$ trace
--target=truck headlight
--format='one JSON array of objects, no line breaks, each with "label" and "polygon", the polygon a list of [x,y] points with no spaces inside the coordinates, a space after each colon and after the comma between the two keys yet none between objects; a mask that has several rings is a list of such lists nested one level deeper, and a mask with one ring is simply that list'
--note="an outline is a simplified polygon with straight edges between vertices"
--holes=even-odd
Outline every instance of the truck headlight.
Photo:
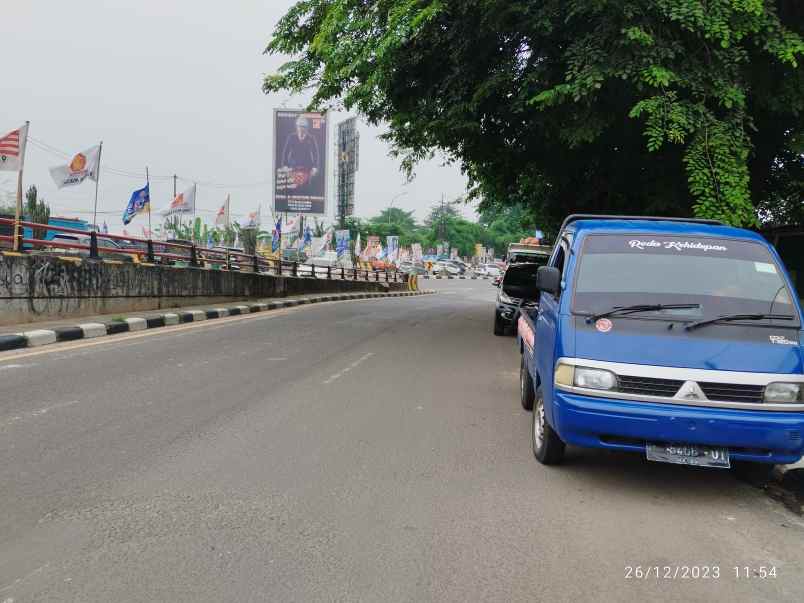
[{"label": "truck headlight", "polygon": [[562,363],[557,365],[554,374],[554,383],[557,385],[582,387],[583,388],[603,390],[613,390],[617,388],[618,382],[616,375],[609,371],[600,369],[577,366]]},{"label": "truck headlight", "polygon": [[766,386],[764,394],[764,398],[765,402],[774,403],[793,403],[802,401],[802,389],[801,384],[793,383],[775,382]]},{"label": "truck headlight", "polygon": [[610,371],[592,368],[580,367],[575,366],[574,375],[574,386],[592,389],[607,390],[612,390],[617,388],[618,384],[617,377]]}]

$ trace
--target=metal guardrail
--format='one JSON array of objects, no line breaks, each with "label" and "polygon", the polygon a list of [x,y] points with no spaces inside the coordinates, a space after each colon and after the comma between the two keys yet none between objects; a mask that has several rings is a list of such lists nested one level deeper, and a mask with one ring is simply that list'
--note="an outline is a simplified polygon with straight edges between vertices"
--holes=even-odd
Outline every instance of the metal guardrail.
[{"label": "metal guardrail", "polygon": [[[102,259],[104,255],[136,257],[140,263],[180,266],[185,263],[190,267],[289,276],[375,282],[407,282],[408,275],[398,271],[322,266],[266,257],[258,254],[252,255],[228,249],[210,249],[191,244],[154,240],[122,235],[104,234],[65,227],[20,221],[14,230],[19,236],[0,235],[0,241],[9,242],[21,252],[41,251],[57,253],[59,249],[84,251],[90,259]],[[23,226],[34,231],[43,230],[89,238],[88,244],[23,237]],[[0,223],[15,227],[15,219],[0,218]],[[103,246],[104,240],[120,242],[120,247]]]}]

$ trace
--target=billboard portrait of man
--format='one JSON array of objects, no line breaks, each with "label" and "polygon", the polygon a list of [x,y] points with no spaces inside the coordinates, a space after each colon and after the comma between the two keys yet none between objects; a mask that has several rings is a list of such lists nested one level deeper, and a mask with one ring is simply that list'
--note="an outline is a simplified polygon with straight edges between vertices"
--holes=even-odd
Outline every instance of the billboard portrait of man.
[{"label": "billboard portrait of man", "polygon": [[277,111],[275,122],[276,149],[275,178],[275,211],[312,214],[325,213],[326,181],[325,174],[327,129],[325,115],[298,111]]}]

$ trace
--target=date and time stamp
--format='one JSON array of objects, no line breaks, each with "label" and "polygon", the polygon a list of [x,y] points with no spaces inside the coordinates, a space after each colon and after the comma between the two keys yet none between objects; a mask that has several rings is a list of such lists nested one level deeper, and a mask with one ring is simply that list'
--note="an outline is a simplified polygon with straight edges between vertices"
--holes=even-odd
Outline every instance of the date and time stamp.
[{"label": "date and time stamp", "polygon": [[625,580],[634,581],[698,581],[730,579],[739,581],[760,580],[775,580],[781,574],[776,566],[742,566],[734,565],[728,566],[706,565],[628,565],[624,567],[623,576]]}]

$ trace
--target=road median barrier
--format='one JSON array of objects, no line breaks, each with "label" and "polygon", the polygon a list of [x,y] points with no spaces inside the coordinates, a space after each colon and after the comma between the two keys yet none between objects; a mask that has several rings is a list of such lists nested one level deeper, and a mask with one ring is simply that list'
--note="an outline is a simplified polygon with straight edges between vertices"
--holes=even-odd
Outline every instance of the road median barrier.
[{"label": "road median barrier", "polygon": [[0,351],[9,351],[25,348],[38,347],[63,342],[98,338],[103,336],[127,333],[233,316],[253,314],[273,310],[327,302],[356,301],[371,299],[406,297],[432,294],[436,291],[420,291],[394,291],[382,293],[369,292],[313,295],[302,298],[279,299],[262,302],[210,308],[206,310],[186,310],[143,316],[117,317],[104,322],[79,323],[73,326],[62,326],[49,329],[36,329],[19,333],[0,335]]}]

